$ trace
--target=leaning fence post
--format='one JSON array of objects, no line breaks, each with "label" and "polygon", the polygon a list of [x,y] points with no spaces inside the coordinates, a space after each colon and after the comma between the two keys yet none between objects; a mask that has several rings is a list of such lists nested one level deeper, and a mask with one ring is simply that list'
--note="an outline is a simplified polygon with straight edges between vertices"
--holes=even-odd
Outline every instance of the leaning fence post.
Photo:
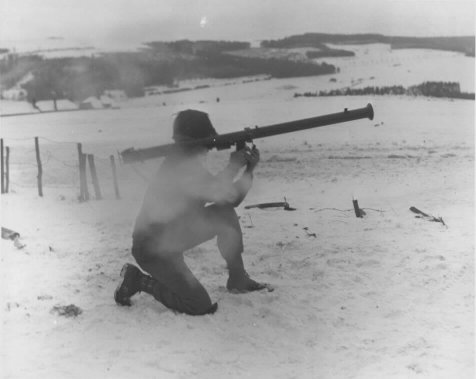
[{"label": "leaning fence post", "polygon": [[355,214],[357,218],[363,218],[362,212],[360,208],[359,209],[358,201],[357,199],[353,199],[353,203]]},{"label": "leaning fence post", "polygon": [[89,164],[92,182],[93,182],[93,186],[95,193],[95,197],[97,200],[101,200],[102,198],[96,168],[94,160],[94,155],[90,154],[87,155],[87,156]]},{"label": "leaning fence post", "polygon": [[9,193],[9,171],[10,173],[9,166],[10,149],[7,145],[6,150],[6,158],[5,162],[6,166],[5,168],[6,182],[5,192],[8,193]]},{"label": "leaning fence post", "polygon": [[116,166],[115,161],[114,155],[110,155],[110,159],[113,177],[114,186],[116,199],[120,199],[120,195],[118,183],[117,178]]},{"label": "leaning fence post", "polygon": [[2,194],[5,193],[4,179],[4,146],[3,137],[1,140],[0,138],[1,156],[1,192]]},{"label": "leaning fence post", "polygon": [[40,197],[43,197],[42,176],[43,173],[41,160],[40,156],[39,143],[38,137],[35,137],[35,143],[36,157],[38,168],[37,182],[38,184],[38,193]]}]

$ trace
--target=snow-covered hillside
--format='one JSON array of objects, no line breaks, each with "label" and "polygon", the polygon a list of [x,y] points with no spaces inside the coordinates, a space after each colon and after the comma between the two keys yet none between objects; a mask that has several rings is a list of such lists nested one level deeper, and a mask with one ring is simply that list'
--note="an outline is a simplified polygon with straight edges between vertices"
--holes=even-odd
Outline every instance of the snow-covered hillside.
[{"label": "snow-covered hillside", "polygon": [[[465,100],[383,97],[293,98],[293,92],[331,88],[361,77],[383,78],[386,84],[401,77],[403,84],[433,80],[465,80],[467,91],[475,73],[467,68],[474,59],[442,55],[419,63],[431,76],[418,75],[404,82],[404,70],[377,67],[373,70],[357,59],[351,69],[342,69],[335,84],[326,77],[274,80],[213,86],[207,89],[127,101],[121,109],[2,118],[2,137],[11,150],[10,194],[2,195],[2,225],[19,232],[25,247],[19,251],[9,240],[1,240],[1,321],[0,364],[5,378],[135,378],[418,378],[473,378],[474,366],[474,102]],[[275,292],[238,295],[225,291],[226,269],[213,240],[186,253],[186,261],[220,307],[215,315],[198,317],[175,314],[145,294],[136,295],[132,308],[117,307],[112,297],[123,262],[133,262],[130,251],[132,225],[149,177],[161,160],[118,167],[121,200],[115,200],[108,158],[119,150],[170,142],[173,113],[188,108],[207,110],[219,133],[297,119],[366,106],[372,102],[376,119],[353,122],[255,141],[262,157],[251,192],[243,205],[287,199],[295,212],[238,208],[245,241],[245,262],[251,276],[275,285]],[[83,151],[95,154],[104,200],[78,203],[77,141],[83,143]],[[39,136],[44,169],[44,198],[37,197],[33,137]],[[83,310],[77,317],[67,318],[52,312],[53,306],[74,304]],[[413,206],[444,219],[445,225],[418,218],[408,209]],[[210,165],[214,170],[224,165],[229,152],[211,152]],[[367,215],[359,220],[352,212],[352,198],[356,198]],[[408,51],[408,69],[415,73],[418,51]],[[456,76],[438,76],[440,65],[449,65]]]}]

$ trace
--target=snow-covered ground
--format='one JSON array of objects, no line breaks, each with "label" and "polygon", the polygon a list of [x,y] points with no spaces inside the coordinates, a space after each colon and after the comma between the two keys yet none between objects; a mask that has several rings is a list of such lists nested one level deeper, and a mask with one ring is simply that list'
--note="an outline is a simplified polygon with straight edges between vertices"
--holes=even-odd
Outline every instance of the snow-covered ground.
[{"label": "snow-covered ground", "polygon": [[[130,100],[120,109],[2,118],[1,136],[11,149],[10,193],[2,196],[2,226],[19,231],[26,246],[19,251],[11,241],[1,240],[1,312],[0,367],[5,378],[132,378],[246,378],[473,378],[474,366],[474,101],[388,97],[293,98],[293,92],[333,88],[328,76],[219,85],[202,90]],[[170,141],[172,115],[180,109],[196,108],[208,111],[219,133],[238,130],[246,126],[265,125],[361,107],[373,103],[375,120],[363,120],[255,141],[263,154],[254,185],[243,205],[287,199],[297,211],[238,209],[245,239],[245,262],[252,277],[274,284],[275,292],[238,295],[225,291],[226,269],[213,241],[189,251],[186,260],[219,306],[216,315],[197,317],[175,314],[145,294],[136,295],[132,308],[117,307],[112,298],[123,262],[134,262],[130,256],[131,228],[147,182],[160,160],[118,167],[121,200],[115,200],[108,157],[127,147],[145,147]],[[95,154],[104,200],[78,203],[77,141],[83,143],[83,151]],[[424,64],[434,80],[474,80],[474,58],[443,57],[456,76],[438,77],[439,58],[407,63],[411,71]],[[396,80],[380,65],[371,70],[356,61],[351,75],[343,69],[336,77],[339,83],[367,76],[384,77],[389,84]],[[44,198],[37,197],[33,138],[39,135],[44,173]],[[84,311],[73,319],[50,312],[54,306],[73,304]],[[446,225],[417,218],[408,209],[413,206],[444,219]],[[214,171],[223,165],[229,152],[211,152],[210,165]],[[363,220],[353,216],[352,198],[367,212]]]}]

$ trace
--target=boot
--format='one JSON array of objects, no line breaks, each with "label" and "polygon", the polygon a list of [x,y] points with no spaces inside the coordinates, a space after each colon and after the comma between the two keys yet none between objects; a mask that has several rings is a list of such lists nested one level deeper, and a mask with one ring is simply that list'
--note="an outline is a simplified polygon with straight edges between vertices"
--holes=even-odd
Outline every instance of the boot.
[{"label": "boot", "polygon": [[131,306],[131,302],[130,298],[134,295],[141,290],[141,279],[143,275],[139,268],[131,264],[125,263],[121,270],[120,275],[124,279],[118,286],[115,291],[114,296],[115,301],[118,305],[127,306]]},{"label": "boot", "polygon": [[262,290],[267,289],[270,293],[274,290],[269,284],[256,282],[256,281],[250,278],[247,272],[243,270],[243,271],[236,272],[230,271],[226,286],[229,291],[235,293],[243,293]]}]

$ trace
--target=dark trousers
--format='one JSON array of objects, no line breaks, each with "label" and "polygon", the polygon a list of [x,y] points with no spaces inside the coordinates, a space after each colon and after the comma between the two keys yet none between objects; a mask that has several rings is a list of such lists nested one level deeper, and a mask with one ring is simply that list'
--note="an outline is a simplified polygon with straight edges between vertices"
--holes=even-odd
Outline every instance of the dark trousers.
[{"label": "dark trousers", "polygon": [[233,207],[227,206],[212,205],[207,207],[196,209],[167,224],[151,225],[148,231],[136,231],[133,236],[132,254],[141,268],[152,276],[157,282],[154,286],[153,293],[154,297],[166,306],[177,311],[193,315],[212,313],[216,310],[217,305],[212,303],[208,293],[190,270],[184,261],[183,253],[193,247],[211,239],[216,236],[218,249],[225,260],[230,271],[244,271],[242,258],[243,246],[242,234],[237,215]]}]

